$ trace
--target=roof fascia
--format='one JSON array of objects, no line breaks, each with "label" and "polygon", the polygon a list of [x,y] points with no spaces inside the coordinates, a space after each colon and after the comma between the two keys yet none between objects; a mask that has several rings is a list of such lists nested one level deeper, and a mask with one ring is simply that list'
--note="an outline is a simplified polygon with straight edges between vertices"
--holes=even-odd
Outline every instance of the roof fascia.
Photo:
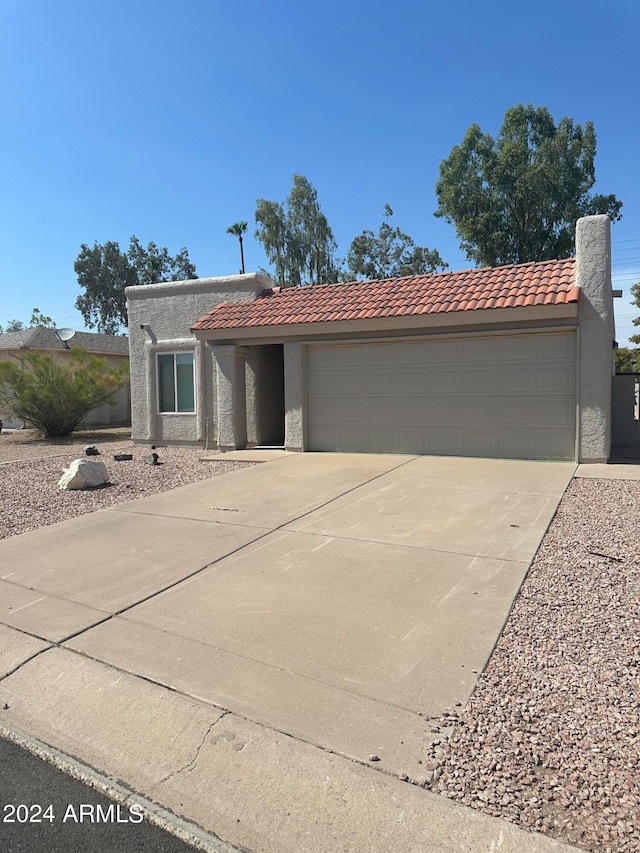
[{"label": "roof fascia", "polygon": [[426,315],[411,315],[353,320],[287,324],[200,330],[191,332],[197,339],[207,341],[241,341],[245,339],[275,339],[292,338],[299,339],[348,334],[403,331],[417,332],[422,330],[426,332],[444,330],[449,327],[461,328],[482,325],[506,325],[510,323],[537,322],[552,320],[577,320],[578,303],[566,303],[559,305],[533,306],[498,309],[498,308],[435,313]]}]

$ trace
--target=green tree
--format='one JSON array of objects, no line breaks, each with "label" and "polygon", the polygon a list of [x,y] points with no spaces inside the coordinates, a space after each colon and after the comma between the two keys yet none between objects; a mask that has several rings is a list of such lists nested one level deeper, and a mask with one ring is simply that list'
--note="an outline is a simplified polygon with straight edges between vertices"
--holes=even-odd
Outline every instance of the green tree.
[{"label": "green tree", "polygon": [[260,199],[257,203],[255,218],[258,227],[255,233],[256,238],[262,243],[267,258],[275,267],[275,279],[280,286],[286,286],[290,277],[289,269],[290,265],[288,252],[289,246],[285,208],[281,203]]},{"label": "green tree", "polygon": [[339,277],[339,268],[335,256],[337,245],[327,220],[320,208],[316,190],[304,175],[294,174],[292,191],[284,204],[262,199],[257,200],[255,219],[258,226],[254,236],[262,243],[268,259],[275,267],[275,277],[278,284],[283,287],[332,282]]},{"label": "green tree", "polygon": [[185,247],[173,258],[166,248],[160,248],[152,241],[145,248],[136,237],[132,235],[127,253],[122,252],[118,243],[113,241],[102,244],[94,243],[93,247],[83,244],[74,265],[79,285],[85,291],[77,299],[75,305],[82,315],[87,326],[109,334],[116,334],[122,326],[128,326],[125,290],[128,286],[145,285],[169,280],[174,281],[197,278],[195,266],[191,262]]},{"label": "green tree", "polygon": [[[631,303],[640,309],[640,281],[631,286],[630,291],[633,298]],[[629,340],[633,343],[640,344],[640,334],[637,334],[630,336]],[[640,326],[640,317],[638,317],[633,319],[634,326]]]},{"label": "green tree", "polygon": [[[56,324],[51,317],[42,314],[38,308],[34,308],[31,317],[28,328],[41,327],[54,329],[56,328]],[[13,320],[8,323],[6,330],[0,326],[0,333],[7,332],[21,331],[26,329],[28,327],[21,321]]]},{"label": "green tree", "polygon": [[619,347],[615,352],[615,363],[616,373],[640,373],[640,348]]},{"label": "green tree", "polygon": [[230,226],[227,230],[227,233],[237,236],[239,240],[241,257],[241,273],[245,274],[245,267],[243,247],[243,235],[246,231],[249,223],[245,221],[240,221]]},{"label": "green tree", "polygon": [[51,317],[42,314],[38,308],[34,308],[30,320],[30,327],[40,327],[54,329],[56,328],[56,324]]},{"label": "green tree", "polygon": [[413,239],[398,228],[392,228],[388,220],[393,214],[391,207],[385,204],[385,217],[376,235],[370,230],[365,230],[352,241],[347,258],[348,272],[353,278],[380,279],[430,273],[448,267],[437,251],[415,245]]},{"label": "green tree", "polygon": [[7,411],[17,418],[31,424],[45,437],[62,437],[70,435],[80,424],[85,415],[98,406],[112,402],[115,392],[127,383],[129,375],[127,363],[118,369],[107,369],[106,360],[90,355],[81,347],[72,347],[70,361],[57,361],[53,357],[36,352],[27,352],[18,362],[0,362],[0,409]]},{"label": "green tree", "polygon": [[575,227],[576,219],[589,214],[606,214],[614,221],[620,220],[622,203],[613,195],[598,195],[590,192],[595,182],[596,137],[593,124],[575,125],[569,117],[562,118],[557,127],[547,108],[517,105],[507,111],[497,139],[482,133],[477,123],[470,126],[463,140],[440,165],[440,177],[436,186],[438,209],[435,214],[455,226],[461,247],[470,259],[481,265],[495,265],[567,257],[574,252]]}]

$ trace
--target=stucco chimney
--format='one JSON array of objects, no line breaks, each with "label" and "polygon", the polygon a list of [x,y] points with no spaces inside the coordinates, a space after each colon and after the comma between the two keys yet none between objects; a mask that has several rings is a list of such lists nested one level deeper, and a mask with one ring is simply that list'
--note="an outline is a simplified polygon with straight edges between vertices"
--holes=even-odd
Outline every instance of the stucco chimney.
[{"label": "stucco chimney", "polygon": [[578,310],[579,332],[579,375],[578,402],[580,416],[578,458],[580,462],[605,462],[609,459],[611,436],[611,400],[615,333],[611,276],[611,253],[610,220],[606,215],[579,218],[576,229],[576,281],[581,290]]}]

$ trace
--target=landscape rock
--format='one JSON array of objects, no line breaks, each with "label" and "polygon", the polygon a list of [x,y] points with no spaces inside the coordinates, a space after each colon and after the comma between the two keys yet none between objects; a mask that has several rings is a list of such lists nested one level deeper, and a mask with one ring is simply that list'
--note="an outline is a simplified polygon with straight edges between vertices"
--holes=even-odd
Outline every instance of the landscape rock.
[{"label": "landscape rock", "polygon": [[133,460],[133,454],[129,453],[118,453],[113,456],[114,460],[117,461],[129,461]]},{"label": "landscape rock", "polygon": [[142,462],[149,465],[159,465],[159,457],[158,453],[154,452],[153,453],[147,454],[142,457]]},{"label": "landscape rock", "polygon": [[65,469],[63,475],[58,483],[59,488],[63,490],[75,490],[95,488],[108,482],[109,475],[106,467],[103,462],[84,459],[77,459],[72,461],[68,469]]},{"label": "landscape rock", "polygon": [[100,451],[98,449],[95,445],[89,445],[84,447],[84,451],[86,456],[95,456],[100,455]]}]

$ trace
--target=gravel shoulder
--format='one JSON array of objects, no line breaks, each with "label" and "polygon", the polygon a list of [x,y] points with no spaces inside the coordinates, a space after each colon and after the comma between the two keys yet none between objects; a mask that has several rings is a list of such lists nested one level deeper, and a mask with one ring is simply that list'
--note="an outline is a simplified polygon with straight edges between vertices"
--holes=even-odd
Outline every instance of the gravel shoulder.
[{"label": "gravel shoulder", "polygon": [[[432,790],[465,805],[598,853],[640,853],[640,566],[640,481],[577,479],[571,483],[538,552],[492,656],[466,708],[452,709],[432,726],[442,737],[427,753],[426,764],[433,772]],[[201,462],[201,449],[159,448],[162,465],[153,468],[140,460],[149,449],[131,443],[127,429],[78,434],[64,441],[38,441],[27,430],[0,436],[0,539],[82,514],[221,474],[251,464],[227,461]],[[96,443],[111,475],[111,485],[91,491],[60,491],[56,485],[64,467],[83,454],[84,444]],[[113,462],[113,453],[133,452],[133,462]]]},{"label": "gravel shoulder", "polygon": [[592,851],[640,851],[640,530],[638,524],[640,481],[574,479],[570,485],[534,561],[493,654],[466,709],[453,709],[437,723],[444,736],[428,757],[435,776],[431,789],[460,803]]}]

